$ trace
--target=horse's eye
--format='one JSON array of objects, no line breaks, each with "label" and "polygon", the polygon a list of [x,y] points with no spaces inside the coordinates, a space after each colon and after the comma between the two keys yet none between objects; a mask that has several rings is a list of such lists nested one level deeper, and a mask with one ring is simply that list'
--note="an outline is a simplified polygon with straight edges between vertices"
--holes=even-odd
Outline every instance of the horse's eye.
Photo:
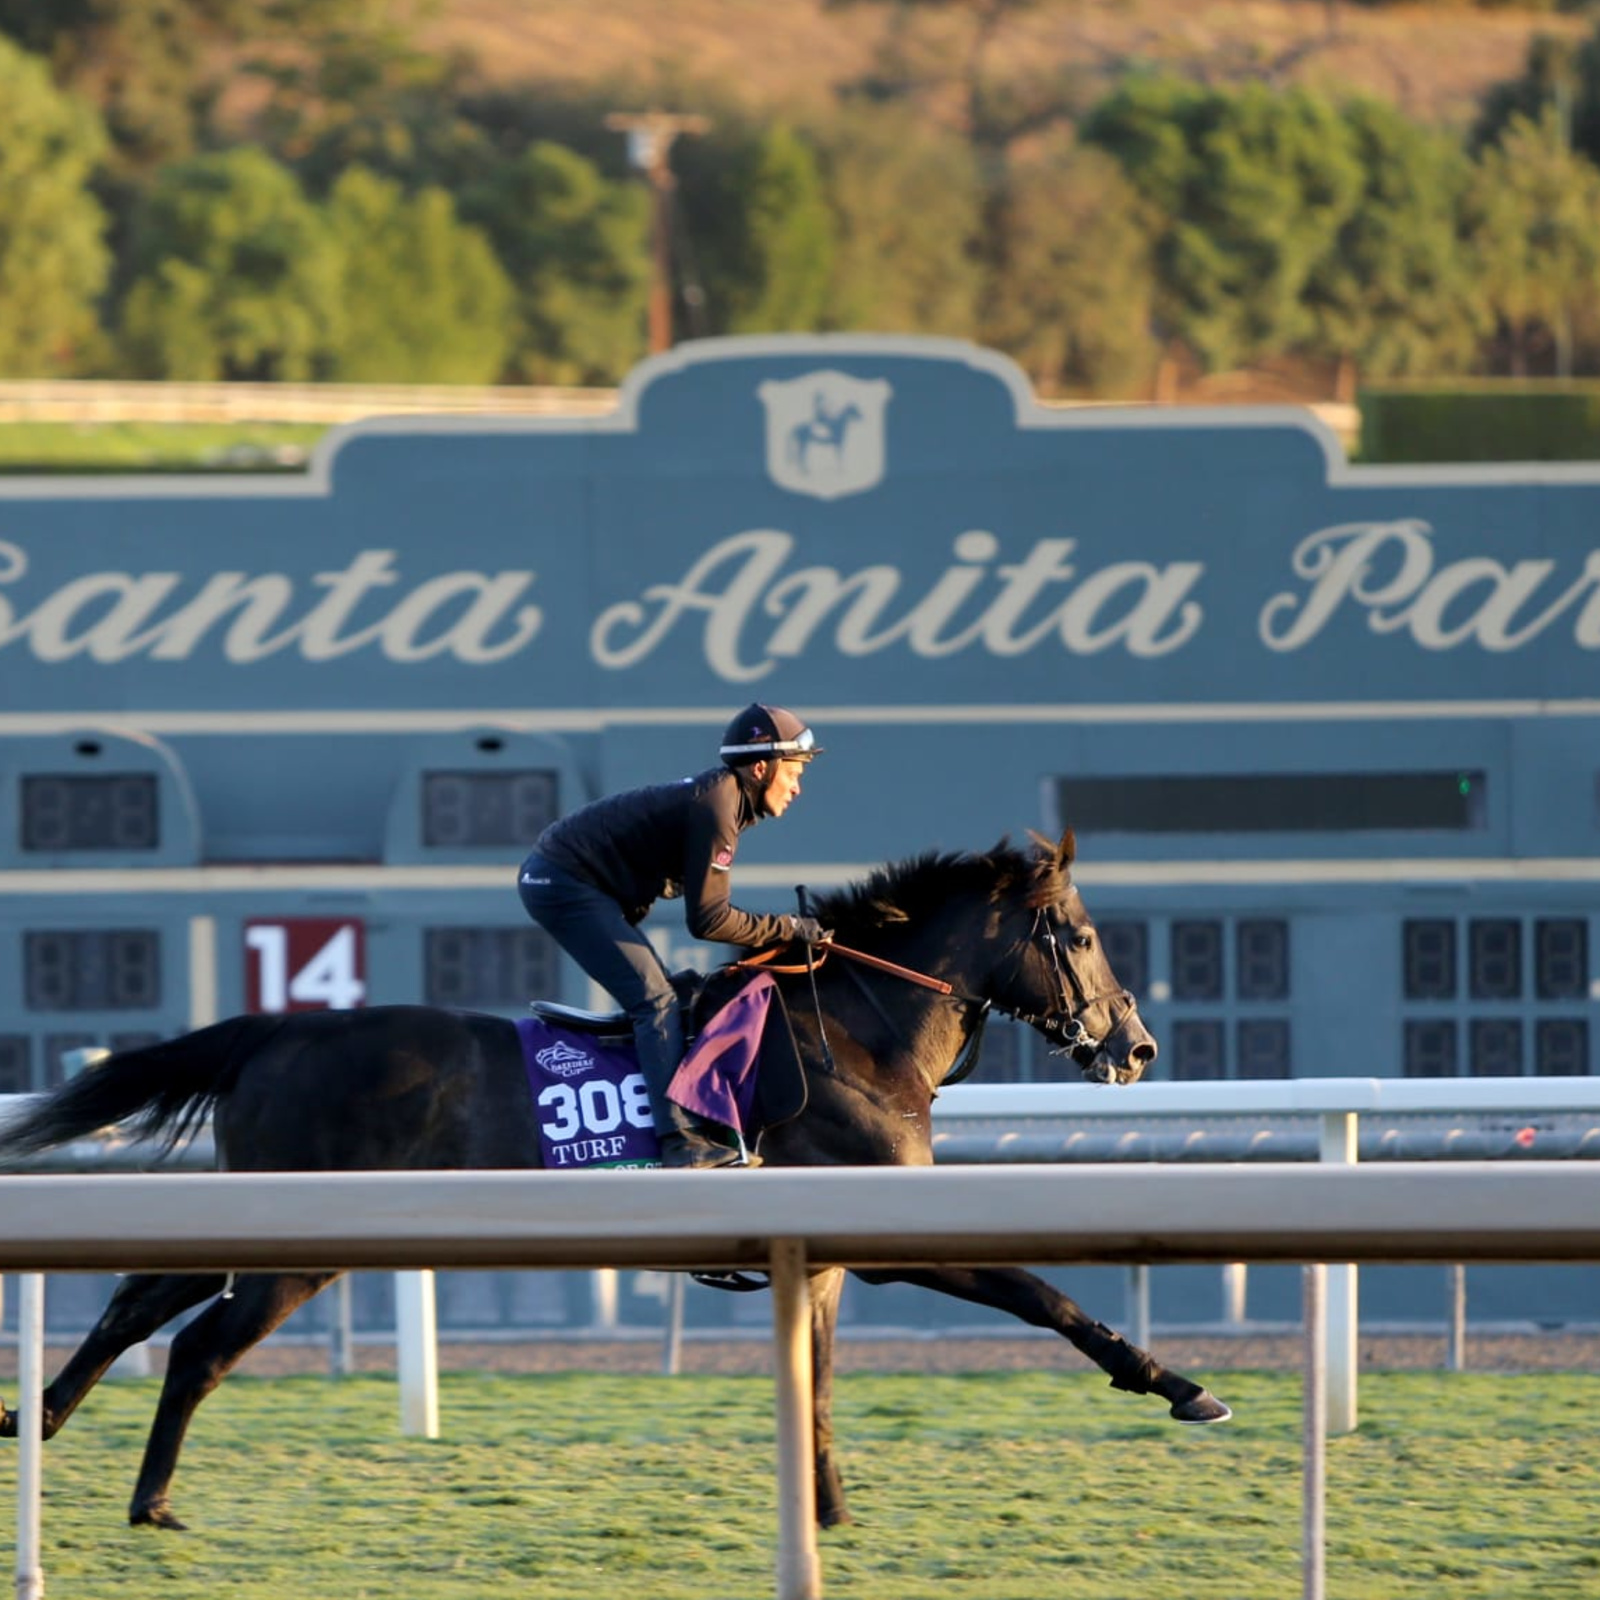
[{"label": "horse's eye", "polygon": [[1082,951],[1086,951],[1092,948],[1094,942],[1092,933],[1082,932],[1073,936],[1072,941],[1073,948]]}]

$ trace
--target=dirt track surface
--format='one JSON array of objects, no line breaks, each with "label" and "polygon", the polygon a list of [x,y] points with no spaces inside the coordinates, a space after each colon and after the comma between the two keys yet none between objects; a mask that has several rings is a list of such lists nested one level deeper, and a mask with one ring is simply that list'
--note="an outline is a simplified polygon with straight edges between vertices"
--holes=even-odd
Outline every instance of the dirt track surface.
[{"label": "dirt track surface", "polygon": [[[1064,1342],[1045,1338],[944,1338],[930,1339],[845,1339],[838,1345],[838,1372],[962,1373],[1039,1370],[1087,1371],[1090,1365]],[[578,1372],[660,1374],[664,1347],[657,1337],[625,1340],[543,1339],[524,1342],[442,1342],[439,1353],[440,1370],[509,1373]],[[1151,1348],[1162,1363],[1193,1376],[1238,1369],[1297,1371],[1304,1362],[1304,1342],[1296,1335],[1276,1332],[1253,1336],[1154,1338]],[[1600,1372],[1600,1334],[1469,1335],[1466,1369],[1481,1372]],[[772,1370],[770,1343],[764,1338],[703,1340],[690,1338],[682,1346],[681,1371],[687,1374],[764,1375]],[[1443,1335],[1365,1336],[1359,1345],[1362,1370],[1439,1370],[1446,1364]],[[252,1351],[238,1370],[254,1376],[313,1375],[328,1372],[327,1348],[317,1344],[278,1344]],[[396,1368],[392,1346],[361,1343],[355,1351],[358,1371],[385,1372]],[[0,1348],[0,1377],[15,1377],[15,1348]],[[71,1348],[52,1346],[47,1354],[46,1371],[55,1372]],[[165,1350],[152,1349],[152,1370],[164,1369]]]}]

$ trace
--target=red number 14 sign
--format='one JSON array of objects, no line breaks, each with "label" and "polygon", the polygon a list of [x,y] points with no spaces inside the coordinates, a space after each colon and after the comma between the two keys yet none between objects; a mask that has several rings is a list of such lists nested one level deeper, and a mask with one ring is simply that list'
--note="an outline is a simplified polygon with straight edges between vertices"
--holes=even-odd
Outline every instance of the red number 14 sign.
[{"label": "red number 14 sign", "polygon": [[345,1009],[362,1006],[366,997],[364,926],[359,920],[293,918],[249,920],[244,924],[246,1009],[252,1012],[277,1013],[321,1009]]}]

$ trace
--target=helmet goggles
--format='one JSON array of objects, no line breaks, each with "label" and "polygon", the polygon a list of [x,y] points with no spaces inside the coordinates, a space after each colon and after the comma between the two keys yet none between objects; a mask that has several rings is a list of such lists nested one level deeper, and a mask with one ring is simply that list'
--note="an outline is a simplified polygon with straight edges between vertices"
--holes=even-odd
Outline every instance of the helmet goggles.
[{"label": "helmet goggles", "polygon": [[808,761],[821,752],[813,731],[790,711],[757,703],[740,713],[727,728],[720,749],[721,758],[732,765],[763,759],[784,759]]}]

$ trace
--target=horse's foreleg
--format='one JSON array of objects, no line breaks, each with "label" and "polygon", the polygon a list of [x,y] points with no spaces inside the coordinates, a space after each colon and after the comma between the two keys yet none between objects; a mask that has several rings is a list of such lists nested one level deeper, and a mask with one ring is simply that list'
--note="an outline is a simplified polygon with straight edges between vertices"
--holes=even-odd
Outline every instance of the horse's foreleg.
[{"label": "horse's foreleg", "polygon": [[1161,1366],[1149,1353],[1127,1342],[1120,1334],[1087,1316],[1075,1302],[1032,1273],[1016,1268],[966,1269],[939,1268],[935,1269],[861,1271],[857,1276],[874,1285],[898,1282],[912,1284],[1006,1312],[1031,1325],[1054,1330],[1108,1374],[1113,1388],[1137,1394],[1153,1393],[1168,1401],[1173,1419],[1190,1423],[1221,1422],[1231,1415],[1230,1409],[1198,1384]]},{"label": "horse's foreleg", "polygon": [[817,1523],[823,1528],[847,1524],[853,1520],[848,1509],[833,1452],[832,1401],[835,1331],[844,1275],[843,1269],[830,1268],[810,1276],[812,1331],[814,1473]]},{"label": "horse's foreleg", "polygon": [[[40,1437],[50,1439],[57,1433],[116,1359],[129,1349],[147,1339],[170,1319],[221,1290],[226,1279],[221,1275],[138,1274],[122,1278],[97,1323],[55,1379],[43,1390]],[[0,1403],[0,1437],[16,1437],[19,1416]]]},{"label": "horse's foreleg", "polygon": [[183,1441],[195,1409],[250,1349],[339,1274],[325,1273],[298,1275],[252,1275],[239,1278],[231,1295],[218,1300],[177,1334],[171,1348],[166,1377],[129,1512],[130,1523],[178,1529],[184,1527],[171,1510],[168,1493]]}]

